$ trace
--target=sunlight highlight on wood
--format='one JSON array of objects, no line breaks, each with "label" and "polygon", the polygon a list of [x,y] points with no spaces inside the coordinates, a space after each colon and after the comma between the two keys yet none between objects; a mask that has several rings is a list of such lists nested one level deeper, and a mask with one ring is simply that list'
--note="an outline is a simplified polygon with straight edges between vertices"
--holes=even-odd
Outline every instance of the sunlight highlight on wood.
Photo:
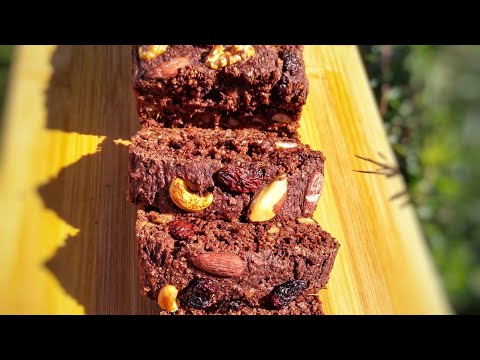
[{"label": "sunlight highlight on wood", "polygon": [[[129,48],[120,46],[23,46],[17,48],[7,97],[0,167],[0,230],[3,238],[0,244],[0,313],[27,314],[97,313],[102,314],[158,314],[158,305],[142,298],[138,293],[134,231],[134,208],[126,203],[127,140],[138,128],[131,89]],[[405,198],[388,199],[405,189],[401,177],[362,173],[353,170],[375,171],[378,166],[354,155],[397,166],[387,139],[357,49],[353,46],[307,46],[305,52],[310,92],[301,123],[301,140],[324,152],[327,159],[325,184],[315,216],[316,220],[339,240],[341,245],[328,288],[320,292],[326,314],[396,314],[451,313],[411,206],[402,206]]]}]

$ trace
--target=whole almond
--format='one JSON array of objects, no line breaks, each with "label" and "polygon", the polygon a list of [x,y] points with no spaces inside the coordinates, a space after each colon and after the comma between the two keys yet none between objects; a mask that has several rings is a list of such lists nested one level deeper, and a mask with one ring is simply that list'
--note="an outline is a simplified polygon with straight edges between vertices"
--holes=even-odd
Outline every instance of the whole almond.
[{"label": "whole almond", "polygon": [[305,194],[304,202],[302,208],[302,215],[305,217],[309,217],[313,214],[315,210],[323,188],[324,180],[324,175],[320,172],[315,172],[308,182]]},{"label": "whole almond", "polygon": [[193,265],[202,270],[210,274],[222,277],[240,277],[245,270],[247,264],[237,255],[230,253],[208,252],[210,253],[204,253],[191,258]]},{"label": "whole almond", "polygon": [[186,66],[190,63],[189,59],[185,57],[179,57],[163,63],[149,71],[146,75],[146,77],[154,79],[158,78],[167,79],[172,77],[177,74],[178,70]]}]

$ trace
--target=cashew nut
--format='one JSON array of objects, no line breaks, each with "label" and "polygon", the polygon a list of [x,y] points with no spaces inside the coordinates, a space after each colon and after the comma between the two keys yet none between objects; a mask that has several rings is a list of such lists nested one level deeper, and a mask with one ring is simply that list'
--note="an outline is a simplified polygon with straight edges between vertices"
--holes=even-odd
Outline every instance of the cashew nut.
[{"label": "cashew nut", "polygon": [[179,178],[175,178],[172,182],[169,188],[169,193],[172,200],[178,207],[186,211],[193,212],[202,210],[208,207],[213,201],[213,195],[212,193],[202,196],[192,193],[188,189],[185,180]]}]

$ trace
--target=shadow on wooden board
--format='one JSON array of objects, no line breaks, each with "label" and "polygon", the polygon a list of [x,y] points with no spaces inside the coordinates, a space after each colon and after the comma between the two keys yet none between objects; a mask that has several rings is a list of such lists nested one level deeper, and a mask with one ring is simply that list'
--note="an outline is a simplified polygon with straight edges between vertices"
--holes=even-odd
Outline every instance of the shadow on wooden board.
[{"label": "shadow on wooden board", "polygon": [[114,144],[115,139],[129,139],[138,127],[131,88],[130,48],[126,46],[58,46],[51,60],[53,71],[47,92],[47,128],[52,129],[106,137],[98,151],[63,169],[57,177],[38,189],[46,206],[70,224],[80,230],[78,234],[67,239],[65,244],[45,265],[57,278],[66,291],[84,306],[87,314],[159,314],[157,305],[142,298],[137,288],[136,249],[134,230],[135,208],[126,202],[128,150],[125,146]]}]

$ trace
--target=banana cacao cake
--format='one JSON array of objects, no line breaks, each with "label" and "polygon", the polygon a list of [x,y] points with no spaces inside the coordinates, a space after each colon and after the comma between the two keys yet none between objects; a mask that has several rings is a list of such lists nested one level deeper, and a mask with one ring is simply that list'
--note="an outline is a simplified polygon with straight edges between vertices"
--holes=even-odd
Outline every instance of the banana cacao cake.
[{"label": "banana cacao cake", "polygon": [[309,146],[293,140],[286,140],[276,134],[252,129],[231,130],[190,128],[182,129],[170,129],[148,126],[141,129],[133,138],[129,150],[129,198],[132,203],[153,206],[163,213],[183,214],[208,219],[219,219],[227,221],[246,221],[257,222],[269,220],[276,216],[280,219],[295,219],[299,217],[311,217],[315,209],[322,190],[324,177],[324,157],[321,152],[312,150]]},{"label": "banana cacao cake", "polygon": [[303,57],[303,46],[295,45],[134,45],[132,49],[133,87],[141,129],[133,136],[129,151],[129,202],[138,205],[136,229],[140,291],[144,296],[158,302],[163,314],[323,315],[323,309],[316,293],[326,287],[340,244],[312,218],[323,188],[325,159],[322,153],[300,142],[297,131],[302,110],[308,94],[308,84]]},{"label": "banana cacao cake", "polygon": [[137,45],[132,47],[132,62],[133,88],[137,103],[137,112],[141,121],[155,121],[166,127],[238,128],[251,127],[295,136],[302,109],[308,94],[308,86],[303,57],[303,46],[290,45]]},{"label": "banana cacao cake", "polygon": [[327,283],[340,244],[313,220],[308,218],[258,223],[225,222],[220,220],[206,220],[178,215],[164,214],[148,209],[138,210],[136,228],[140,290],[143,295],[158,302],[163,310],[180,314],[213,314],[217,313],[252,314],[322,314],[321,306],[315,296]]}]

